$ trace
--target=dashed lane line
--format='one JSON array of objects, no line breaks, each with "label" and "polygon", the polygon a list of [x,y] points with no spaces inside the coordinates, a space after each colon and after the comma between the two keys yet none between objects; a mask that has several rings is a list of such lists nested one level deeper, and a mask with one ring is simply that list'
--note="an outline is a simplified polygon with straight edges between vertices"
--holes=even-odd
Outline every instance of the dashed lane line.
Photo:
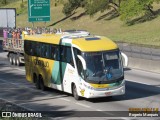
[{"label": "dashed lane line", "polygon": [[18,69],[17,70],[25,72],[25,70],[23,69],[18,68],[14,68],[14,69]]},{"label": "dashed lane line", "polygon": [[102,111],[104,110],[98,109],[95,110],[98,111]]},{"label": "dashed lane line", "polygon": [[90,108],[92,107],[81,103],[76,102],[75,104],[88,108]]},{"label": "dashed lane line", "polygon": [[58,98],[65,101],[70,102],[71,100],[64,98]]},{"label": "dashed lane line", "polygon": [[125,79],[127,81],[134,82],[142,84],[151,86],[153,84],[150,84],[138,81],[131,80]]}]

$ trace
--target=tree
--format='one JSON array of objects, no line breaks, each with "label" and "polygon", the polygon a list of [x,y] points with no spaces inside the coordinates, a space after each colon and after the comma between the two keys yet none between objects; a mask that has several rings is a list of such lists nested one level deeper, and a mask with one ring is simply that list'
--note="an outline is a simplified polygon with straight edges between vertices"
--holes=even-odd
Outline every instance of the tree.
[{"label": "tree", "polygon": [[84,4],[85,0],[68,0],[68,2],[64,4],[63,10],[62,11],[65,15],[69,15],[73,13],[73,11],[74,13],[76,9],[80,7],[84,7]]},{"label": "tree", "polygon": [[153,9],[152,11],[153,5],[152,7],[154,1],[155,2],[159,2],[160,0],[126,0],[122,2],[120,10],[121,18],[121,20],[126,21],[132,20],[131,19],[136,17],[139,16],[143,15],[147,13],[149,13],[153,16],[155,15]]},{"label": "tree", "polygon": [[100,11],[102,12],[107,9],[113,8],[118,14],[119,11],[118,10],[120,6],[122,0],[68,0],[68,2],[64,4],[63,11],[64,14],[67,15],[71,14],[73,12],[78,8],[81,7],[85,8],[85,9],[89,15],[93,15],[98,12]]},{"label": "tree", "polygon": [[113,8],[119,15],[119,9],[121,5],[121,2],[124,0],[87,0],[87,2],[85,3],[87,3],[86,7],[85,7],[89,15],[91,15],[91,16],[100,11],[103,12],[108,9],[109,9]]},{"label": "tree", "polygon": [[7,0],[2,0],[1,3],[6,5],[7,4]]}]

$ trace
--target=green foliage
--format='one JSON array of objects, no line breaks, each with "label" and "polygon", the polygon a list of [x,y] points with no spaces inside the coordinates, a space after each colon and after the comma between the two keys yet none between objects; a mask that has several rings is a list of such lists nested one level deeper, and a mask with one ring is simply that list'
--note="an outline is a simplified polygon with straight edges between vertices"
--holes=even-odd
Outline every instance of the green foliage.
[{"label": "green foliage", "polygon": [[106,10],[110,10],[111,9],[115,11],[117,15],[120,15],[120,19],[124,21],[128,21],[133,20],[131,19],[138,17],[136,16],[148,15],[148,17],[151,17],[155,15],[154,11],[152,10],[153,8],[153,3],[155,2],[159,3],[160,1],[160,0],[68,0],[68,2],[64,4],[63,11],[63,12],[65,15],[69,15],[74,12],[77,8],[82,7],[84,7],[85,11],[91,16],[95,15],[98,11],[103,12]]},{"label": "green foliage", "polygon": [[109,1],[107,0],[90,0],[85,3],[87,3],[85,7],[86,10],[88,14],[92,16],[96,13],[100,11],[102,12],[106,10],[106,9],[110,9]]},{"label": "green foliage", "polygon": [[6,5],[7,4],[7,0],[2,0],[1,3],[1,4],[5,4]]},{"label": "green foliage", "polygon": [[126,0],[127,1],[123,1],[121,5],[120,12],[121,16],[121,20],[125,21],[129,21],[134,18],[141,15],[148,14],[148,13],[154,15],[154,13],[152,9],[153,7],[152,5],[154,1],[158,2],[159,1],[160,1],[160,0]]},{"label": "green foliage", "polygon": [[84,7],[88,14],[92,16],[93,15],[100,11],[103,12],[108,9],[113,8],[118,14],[119,12],[120,3],[124,0],[68,0],[68,2],[64,4],[63,11],[64,14],[67,15],[68,15],[75,11],[76,9],[80,7]]},{"label": "green foliage", "polygon": [[123,1],[121,5],[120,11],[121,17],[120,16],[121,20],[126,21],[128,21],[132,18],[141,14],[143,14],[144,10],[143,9],[143,5],[138,2],[140,1],[136,0],[125,0],[127,1]]},{"label": "green foliage", "polygon": [[21,9],[24,8],[24,4],[22,3],[20,3],[20,7]]},{"label": "green foliage", "polygon": [[84,7],[84,1],[86,0],[68,0],[68,2],[64,4],[63,10],[62,11],[65,15],[69,15],[73,13],[76,9],[80,7]]},{"label": "green foliage", "polygon": [[108,10],[112,8],[118,13],[120,12],[118,11],[120,7],[120,5],[123,0],[86,0],[87,2],[85,3],[87,3],[85,7],[86,10],[89,15],[91,15],[91,16],[100,11],[101,12],[105,12],[103,11]]}]

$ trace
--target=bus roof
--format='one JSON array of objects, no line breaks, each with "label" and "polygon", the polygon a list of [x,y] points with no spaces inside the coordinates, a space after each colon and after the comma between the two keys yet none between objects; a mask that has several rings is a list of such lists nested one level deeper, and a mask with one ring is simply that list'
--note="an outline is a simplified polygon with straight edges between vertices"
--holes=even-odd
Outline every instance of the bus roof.
[{"label": "bus roof", "polygon": [[[81,36],[75,35],[66,35],[60,34],[62,35],[52,34],[40,34],[38,35],[27,35],[26,34],[25,39],[35,41],[47,43],[57,44],[61,44],[60,43],[64,45],[68,45],[69,42],[70,46],[71,44],[75,47],[81,50],[82,51],[86,52],[101,51],[117,49],[118,48],[117,44],[116,44],[111,40],[106,37],[98,36],[89,35],[87,36],[79,35]],[[67,44],[63,44],[63,43],[67,43]],[[62,40],[62,41],[59,40],[63,39]]]},{"label": "bus roof", "polygon": [[81,38],[74,39],[72,40],[72,44],[73,44],[79,47],[80,50],[83,51],[87,52],[92,51],[90,52],[95,51],[101,51],[110,50],[117,49],[118,47],[113,41],[105,37],[95,36],[90,36]]},{"label": "bus roof", "polygon": [[25,35],[25,40],[28,40],[42,42],[46,43],[59,44],[60,43],[61,35],[51,34],[38,34],[34,35]]}]

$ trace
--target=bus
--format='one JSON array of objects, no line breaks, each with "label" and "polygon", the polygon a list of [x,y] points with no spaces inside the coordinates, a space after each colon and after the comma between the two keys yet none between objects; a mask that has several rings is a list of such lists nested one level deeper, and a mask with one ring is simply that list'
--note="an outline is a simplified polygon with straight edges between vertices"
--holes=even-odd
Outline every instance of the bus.
[{"label": "bus", "polygon": [[60,34],[47,34],[29,35],[25,35],[24,44],[25,61],[26,79],[31,82],[34,83],[37,89],[45,90],[47,87],[51,88],[66,92],[67,93],[73,94],[74,98],[78,101],[81,97],[88,98],[93,98],[111,96],[121,95],[125,94],[125,87],[124,72],[121,52],[118,47],[113,41],[108,38],[101,36],[92,35],[86,34],[81,34],[75,33],[77,34],[66,34],[68,35]]}]

